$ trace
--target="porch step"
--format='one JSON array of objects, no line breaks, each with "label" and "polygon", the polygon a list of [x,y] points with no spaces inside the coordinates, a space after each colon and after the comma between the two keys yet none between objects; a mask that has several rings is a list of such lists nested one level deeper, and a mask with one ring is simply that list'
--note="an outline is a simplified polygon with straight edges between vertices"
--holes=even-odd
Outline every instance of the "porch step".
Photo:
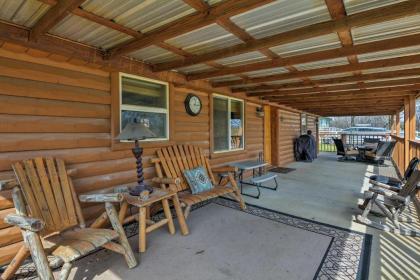
[{"label": "porch step", "polygon": [[250,179],[251,182],[255,184],[260,184],[273,179],[277,177],[278,174],[270,172],[267,173],[263,175],[251,178]]}]

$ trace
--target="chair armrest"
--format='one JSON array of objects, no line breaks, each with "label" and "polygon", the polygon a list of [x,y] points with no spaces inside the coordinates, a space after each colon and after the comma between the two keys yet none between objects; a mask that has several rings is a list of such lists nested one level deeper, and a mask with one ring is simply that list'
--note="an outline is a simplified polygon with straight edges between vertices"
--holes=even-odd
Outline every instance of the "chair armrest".
[{"label": "chair armrest", "polygon": [[371,179],[369,182],[373,185],[376,186],[389,190],[395,191],[399,191],[400,189],[377,181]]},{"label": "chair armrest", "polygon": [[409,201],[409,197],[403,197],[399,195],[395,192],[390,190],[385,190],[381,188],[375,187],[371,187],[370,186],[369,191],[382,195],[391,199],[400,201],[401,202],[408,203]]},{"label": "chair armrest", "polygon": [[181,184],[181,179],[179,178],[169,178],[165,177],[165,178],[156,177],[152,179],[152,182],[159,184],[172,184],[177,185],[177,186]]},{"label": "chair armrest", "polygon": [[18,182],[14,179],[10,179],[8,180],[4,180],[0,181],[0,191],[3,191],[13,189],[15,187],[19,186]]},{"label": "chair armrest", "polygon": [[41,231],[44,227],[45,225],[43,221],[39,219],[16,214],[8,214],[4,219],[5,222],[11,225],[16,226],[20,228],[25,230],[29,230],[35,232]]},{"label": "chair armrest", "polygon": [[212,168],[212,172],[217,173],[236,172],[238,171],[238,167],[228,166],[222,166],[220,167]]},{"label": "chair armrest", "polygon": [[91,194],[79,195],[79,200],[83,202],[119,202],[123,201],[124,197],[122,193],[110,193],[108,194]]}]

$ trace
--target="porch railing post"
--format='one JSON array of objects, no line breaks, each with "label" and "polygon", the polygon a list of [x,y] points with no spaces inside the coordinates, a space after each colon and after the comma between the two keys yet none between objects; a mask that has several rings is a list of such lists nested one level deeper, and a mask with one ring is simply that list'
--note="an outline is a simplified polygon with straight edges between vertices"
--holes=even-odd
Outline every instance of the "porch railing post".
[{"label": "porch railing post", "polygon": [[411,95],[413,96],[405,97],[404,102],[404,167],[405,169],[408,165],[410,160],[410,141],[415,140],[415,132],[416,126],[415,122],[416,106],[416,100],[415,96]]}]

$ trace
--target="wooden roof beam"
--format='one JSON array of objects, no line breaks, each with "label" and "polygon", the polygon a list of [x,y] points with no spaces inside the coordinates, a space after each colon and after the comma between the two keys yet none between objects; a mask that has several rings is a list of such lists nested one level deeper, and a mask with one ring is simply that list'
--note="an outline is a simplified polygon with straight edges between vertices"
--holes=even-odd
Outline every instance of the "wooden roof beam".
[{"label": "wooden roof beam", "polygon": [[305,101],[309,102],[312,101],[319,101],[317,102],[326,101],[333,101],[343,99],[374,98],[384,98],[393,97],[398,98],[411,95],[414,95],[413,91],[384,92],[378,91],[371,92],[367,89],[368,90],[363,90],[355,92],[341,93],[321,94],[309,96],[308,97],[304,96],[286,97],[271,97],[262,99],[272,102],[278,102],[291,103]]},{"label": "wooden roof beam", "polygon": [[[330,78],[326,79],[316,80],[318,85],[340,84],[345,83],[363,81],[372,81],[380,79],[386,79],[401,78],[413,76],[419,77],[420,70],[418,67],[413,69],[399,70],[367,74],[363,74],[359,76],[350,76],[338,78]],[[232,92],[240,92],[253,91],[264,90],[295,89],[299,89],[303,87],[307,86],[300,82],[293,83],[289,83],[277,85],[263,85],[251,86],[236,88],[232,89]]]},{"label": "wooden roof beam", "polygon": [[235,81],[219,82],[213,83],[213,87],[229,86],[245,84],[249,84],[260,83],[283,80],[297,78],[314,76],[318,76],[341,73],[378,68],[397,66],[420,63],[420,55],[410,55],[412,56],[407,56],[371,61],[364,62],[353,65],[344,65],[329,67],[306,70],[295,73],[287,73],[271,75],[255,78],[251,78],[244,81]]},{"label": "wooden roof beam", "polygon": [[29,39],[35,41],[42,35],[46,33],[65,17],[68,13],[76,8],[87,0],[61,0],[46,12],[36,23],[33,27],[30,32]]},{"label": "wooden roof beam", "polygon": [[386,81],[372,82],[367,83],[363,86],[359,84],[352,84],[338,85],[323,87],[314,88],[296,89],[287,90],[267,91],[253,92],[246,94],[249,96],[279,96],[302,95],[310,93],[323,92],[342,90],[361,89],[366,88],[385,88],[389,86],[414,85],[417,84],[420,91],[420,78],[408,78],[406,79],[402,79]]},{"label": "wooden roof beam", "polygon": [[223,17],[231,17],[263,5],[273,1],[274,0],[226,0],[214,5],[205,13],[198,12],[184,17],[173,22],[168,23],[156,30],[144,34],[144,37],[139,39],[135,39],[127,43],[114,47],[109,51],[109,55],[111,58],[123,55],[169,39],[208,25],[215,23],[218,18]]},{"label": "wooden roof beam", "polygon": [[359,27],[378,23],[417,14],[420,10],[420,1],[416,0],[407,1],[347,16],[338,20],[332,20],[300,28],[257,40],[247,44],[242,44],[195,56],[187,59],[157,64],[153,67],[154,71],[162,71],[182,67],[214,60],[260,49],[311,38],[355,27]]},{"label": "wooden roof beam", "polygon": [[417,34],[380,41],[345,47],[306,54],[294,56],[286,58],[272,59],[274,60],[253,63],[231,67],[227,67],[222,70],[206,71],[199,73],[188,75],[188,80],[193,80],[206,79],[221,76],[265,69],[269,68],[280,67],[324,60],[344,57],[375,52],[408,47],[420,44],[420,36]]}]

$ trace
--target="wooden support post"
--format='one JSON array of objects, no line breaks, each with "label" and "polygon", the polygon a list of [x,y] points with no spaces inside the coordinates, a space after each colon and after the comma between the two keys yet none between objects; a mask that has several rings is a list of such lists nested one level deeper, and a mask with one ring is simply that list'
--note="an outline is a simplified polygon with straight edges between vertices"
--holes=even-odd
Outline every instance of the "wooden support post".
[{"label": "wooden support post", "polygon": [[415,126],[416,100],[415,96],[408,96],[410,97],[405,97],[404,102],[404,167],[405,169],[408,165],[410,160],[410,141],[415,140]]},{"label": "wooden support post", "polygon": [[144,207],[140,207],[139,212],[139,252],[145,252],[146,248],[146,208]]},{"label": "wooden support post", "polygon": [[264,108],[264,159],[267,163],[271,164],[272,160],[271,159],[271,108],[269,105],[265,105]]}]

